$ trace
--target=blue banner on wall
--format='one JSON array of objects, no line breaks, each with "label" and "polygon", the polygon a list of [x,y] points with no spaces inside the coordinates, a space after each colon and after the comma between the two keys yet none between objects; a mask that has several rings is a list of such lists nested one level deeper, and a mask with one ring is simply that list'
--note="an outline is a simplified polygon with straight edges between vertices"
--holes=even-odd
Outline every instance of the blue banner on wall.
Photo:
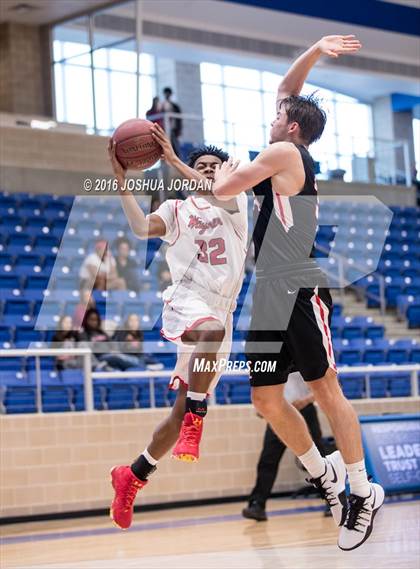
[{"label": "blue banner on wall", "polygon": [[372,475],[374,480],[383,486],[386,492],[420,491],[420,415],[393,415],[360,417],[362,435],[366,456],[366,464],[368,472]]}]

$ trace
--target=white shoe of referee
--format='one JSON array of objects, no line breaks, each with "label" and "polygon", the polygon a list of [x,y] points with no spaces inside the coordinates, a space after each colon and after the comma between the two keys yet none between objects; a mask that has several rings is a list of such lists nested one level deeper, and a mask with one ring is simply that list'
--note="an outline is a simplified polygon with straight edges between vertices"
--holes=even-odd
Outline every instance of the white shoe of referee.
[{"label": "white shoe of referee", "polygon": [[320,493],[322,498],[326,501],[331,511],[334,520],[337,526],[341,526],[344,522],[346,518],[348,505],[345,489],[346,473],[345,465],[340,452],[336,451],[325,457],[326,468],[324,473],[321,477],[308,479],[308,482],[312,483],[317,488]]},{"label": "white shoe of referee", "polygon": [[383,488],[378,484],[370,482],[371,490],[369,497],[362,497],[352,494],[349,497],[349,506],[346,518],[344,523],[340,530],[338,542],[339,548],[347,551],[352,550],[362,545],[368,539],[372,532],[374,519],[376,514],[383,503],[385,494]]}]

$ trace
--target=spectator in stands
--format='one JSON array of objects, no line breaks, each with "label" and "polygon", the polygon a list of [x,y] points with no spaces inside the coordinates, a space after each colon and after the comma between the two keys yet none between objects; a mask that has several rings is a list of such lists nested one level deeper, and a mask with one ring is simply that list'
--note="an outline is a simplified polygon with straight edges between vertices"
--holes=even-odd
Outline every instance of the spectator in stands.
[{"label": "spectator in stands", "polygon": [[[262,521],[267,520],[265,508],[267,500],[270,496],[277,474],[280,461],[287,448],[267,424],[263,446],[257,467],[257,478],[249,499],[249,505],[241,511],[244,517]],[[325,450],[322,438],[322,434],[316,408],[313,403],[314,398],[300,374],[296,372],[289,375],[284,394],[286,398],[304,417],[314,441],[322,456],[325,456]]]},{"label": "spectator in stands", "polygon": [[[62,316],[59,322],[58,329],[55,333],[52,339],[53,347],[56,348],[76,348],[79,341],[79,334],[74,328],[71,316],[65,315],[67,316]],[[81,362],[80,357],[69,355],[60,355],[55,358],[55,366],[58,371],[65,369],[73,369],[81,367]]]},{"label": "spectator in stands", "polygon": [[107,290],[119,290],[127,288],[124,279],[118,277],[115,259],[112,254],[106,240],[98,240],[95,245],[95,251],[87,256],[80,267],[79,275],[81,280],[81,287],[90,289]]},{"label": "spectator in stands", "polygon": [[108,358],[108,363],[120,369],[126,369],[130,367],[146,367],[149,369],[161,369],[165,367],[152,356],[143,354],[143,332],[140,328],[140,320],[137,314],[133,313],[127,317],[125,322],[115,334],[113,340],[118,343],[118,347],[121,353],[115,355],[120,356],[111,362]]},{"label": "spectator in stands", "polygon": [[89,289],[81,288],[79,295],[79,303],[76,305],[73,317],[73,328],[78,331],[82,326],[85,314],[87,310],[92,308],[96,308],[96,302]]},{"label": "spectator in stands", "polygon": [[[172,146],[175,152],[178,157],[180,156],[180,149],[179,138],[182,133],[182,119],[179,117],[169,117],[169,134]],[[183,113],[179,105],[171,100],[173,92],[170,87],[165,87],[163,90],[164,99],[165,99],[162,105],[162,109],[164,113]]]},{"label": "spectator in stands", "polygon": [[103,345],[104,343],[108,343],[110,339],[106,333],[102,328],[101,316],[96,308],[91,308],[86,311],[83,321],[82,327],[83,329],[79,336],[80,346],[87,345],[92,349],[93,355],[92,360],[93,368],[97,370],[113,370],[112,366],[108,365],[107,358],[112,355],[106,352]]},{"label": "spectator in stands", "polygon": [[139,268],[136,262],[130,257],[131,243],[127,238],[121,237],[115,243],[117,251],[116,262],[116,268],[118,276],[125,281],[126,288],[131,291],[139,292],[140,288]]},{"label": "spectator in stands", "polygon": [[140,329],[140,321],[137,314],[132,313],[127,318],[122,327],[115,332],[113,340],[119,343],[118,347],[121,351],[121,361],[126,363],[125,368],[141,366],[145,365],[145,359],[143,353],[143,333]]},{"label": "spectator in stands", "polygon": [[162,113],[163,110],[162,105],[158,96],[155,96],[153,99],[151,108],[146,112],[146,118],[151,121],[158,124],[163,128],[164,128],[164,122],[163,117],[161,118],[154,118],[155,115]]}]

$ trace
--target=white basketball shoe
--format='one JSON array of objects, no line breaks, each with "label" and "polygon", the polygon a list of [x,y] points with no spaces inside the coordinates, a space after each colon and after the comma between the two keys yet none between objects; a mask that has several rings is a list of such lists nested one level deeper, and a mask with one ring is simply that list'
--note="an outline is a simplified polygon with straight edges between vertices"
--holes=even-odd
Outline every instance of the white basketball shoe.
[{"label": "white basketball shoe", "polygon": [[335,452],[325,457],[326,468],[325,472],[321,477],[308,479],[308,481],[316,487],[324,500],[326,501],[331,511],[334,520],[337,526],[341,526],[346,519],[348,506],[346,494],[345,490],[346,472],[345,464],[339,451]]},{"label": "white basketball shoe", "polygon": [[362,497],[352,494],[349,497],[349,506],[346,518],[344,523],[340,530],[338,542],[339,548],[346,551],[352,550],[362,545],[368,539],[372,532],[374,519],[376,514],[383,503],[385,495],[383,489],[379,484],[371,483],[371,491],[369,497]]}]

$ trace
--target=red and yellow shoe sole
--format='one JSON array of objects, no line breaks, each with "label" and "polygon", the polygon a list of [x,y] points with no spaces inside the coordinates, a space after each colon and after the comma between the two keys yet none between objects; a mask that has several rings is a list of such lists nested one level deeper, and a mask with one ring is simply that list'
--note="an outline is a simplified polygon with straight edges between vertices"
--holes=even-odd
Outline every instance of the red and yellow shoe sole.
[{"label": "red and yellow shoe sole", "polygon": [[198,461],[198,457],[194,455],[186,453],[182,453],[180,454],[173,454],[172,453],[171,458],[182,461],[187,462],[196,462]]}]

